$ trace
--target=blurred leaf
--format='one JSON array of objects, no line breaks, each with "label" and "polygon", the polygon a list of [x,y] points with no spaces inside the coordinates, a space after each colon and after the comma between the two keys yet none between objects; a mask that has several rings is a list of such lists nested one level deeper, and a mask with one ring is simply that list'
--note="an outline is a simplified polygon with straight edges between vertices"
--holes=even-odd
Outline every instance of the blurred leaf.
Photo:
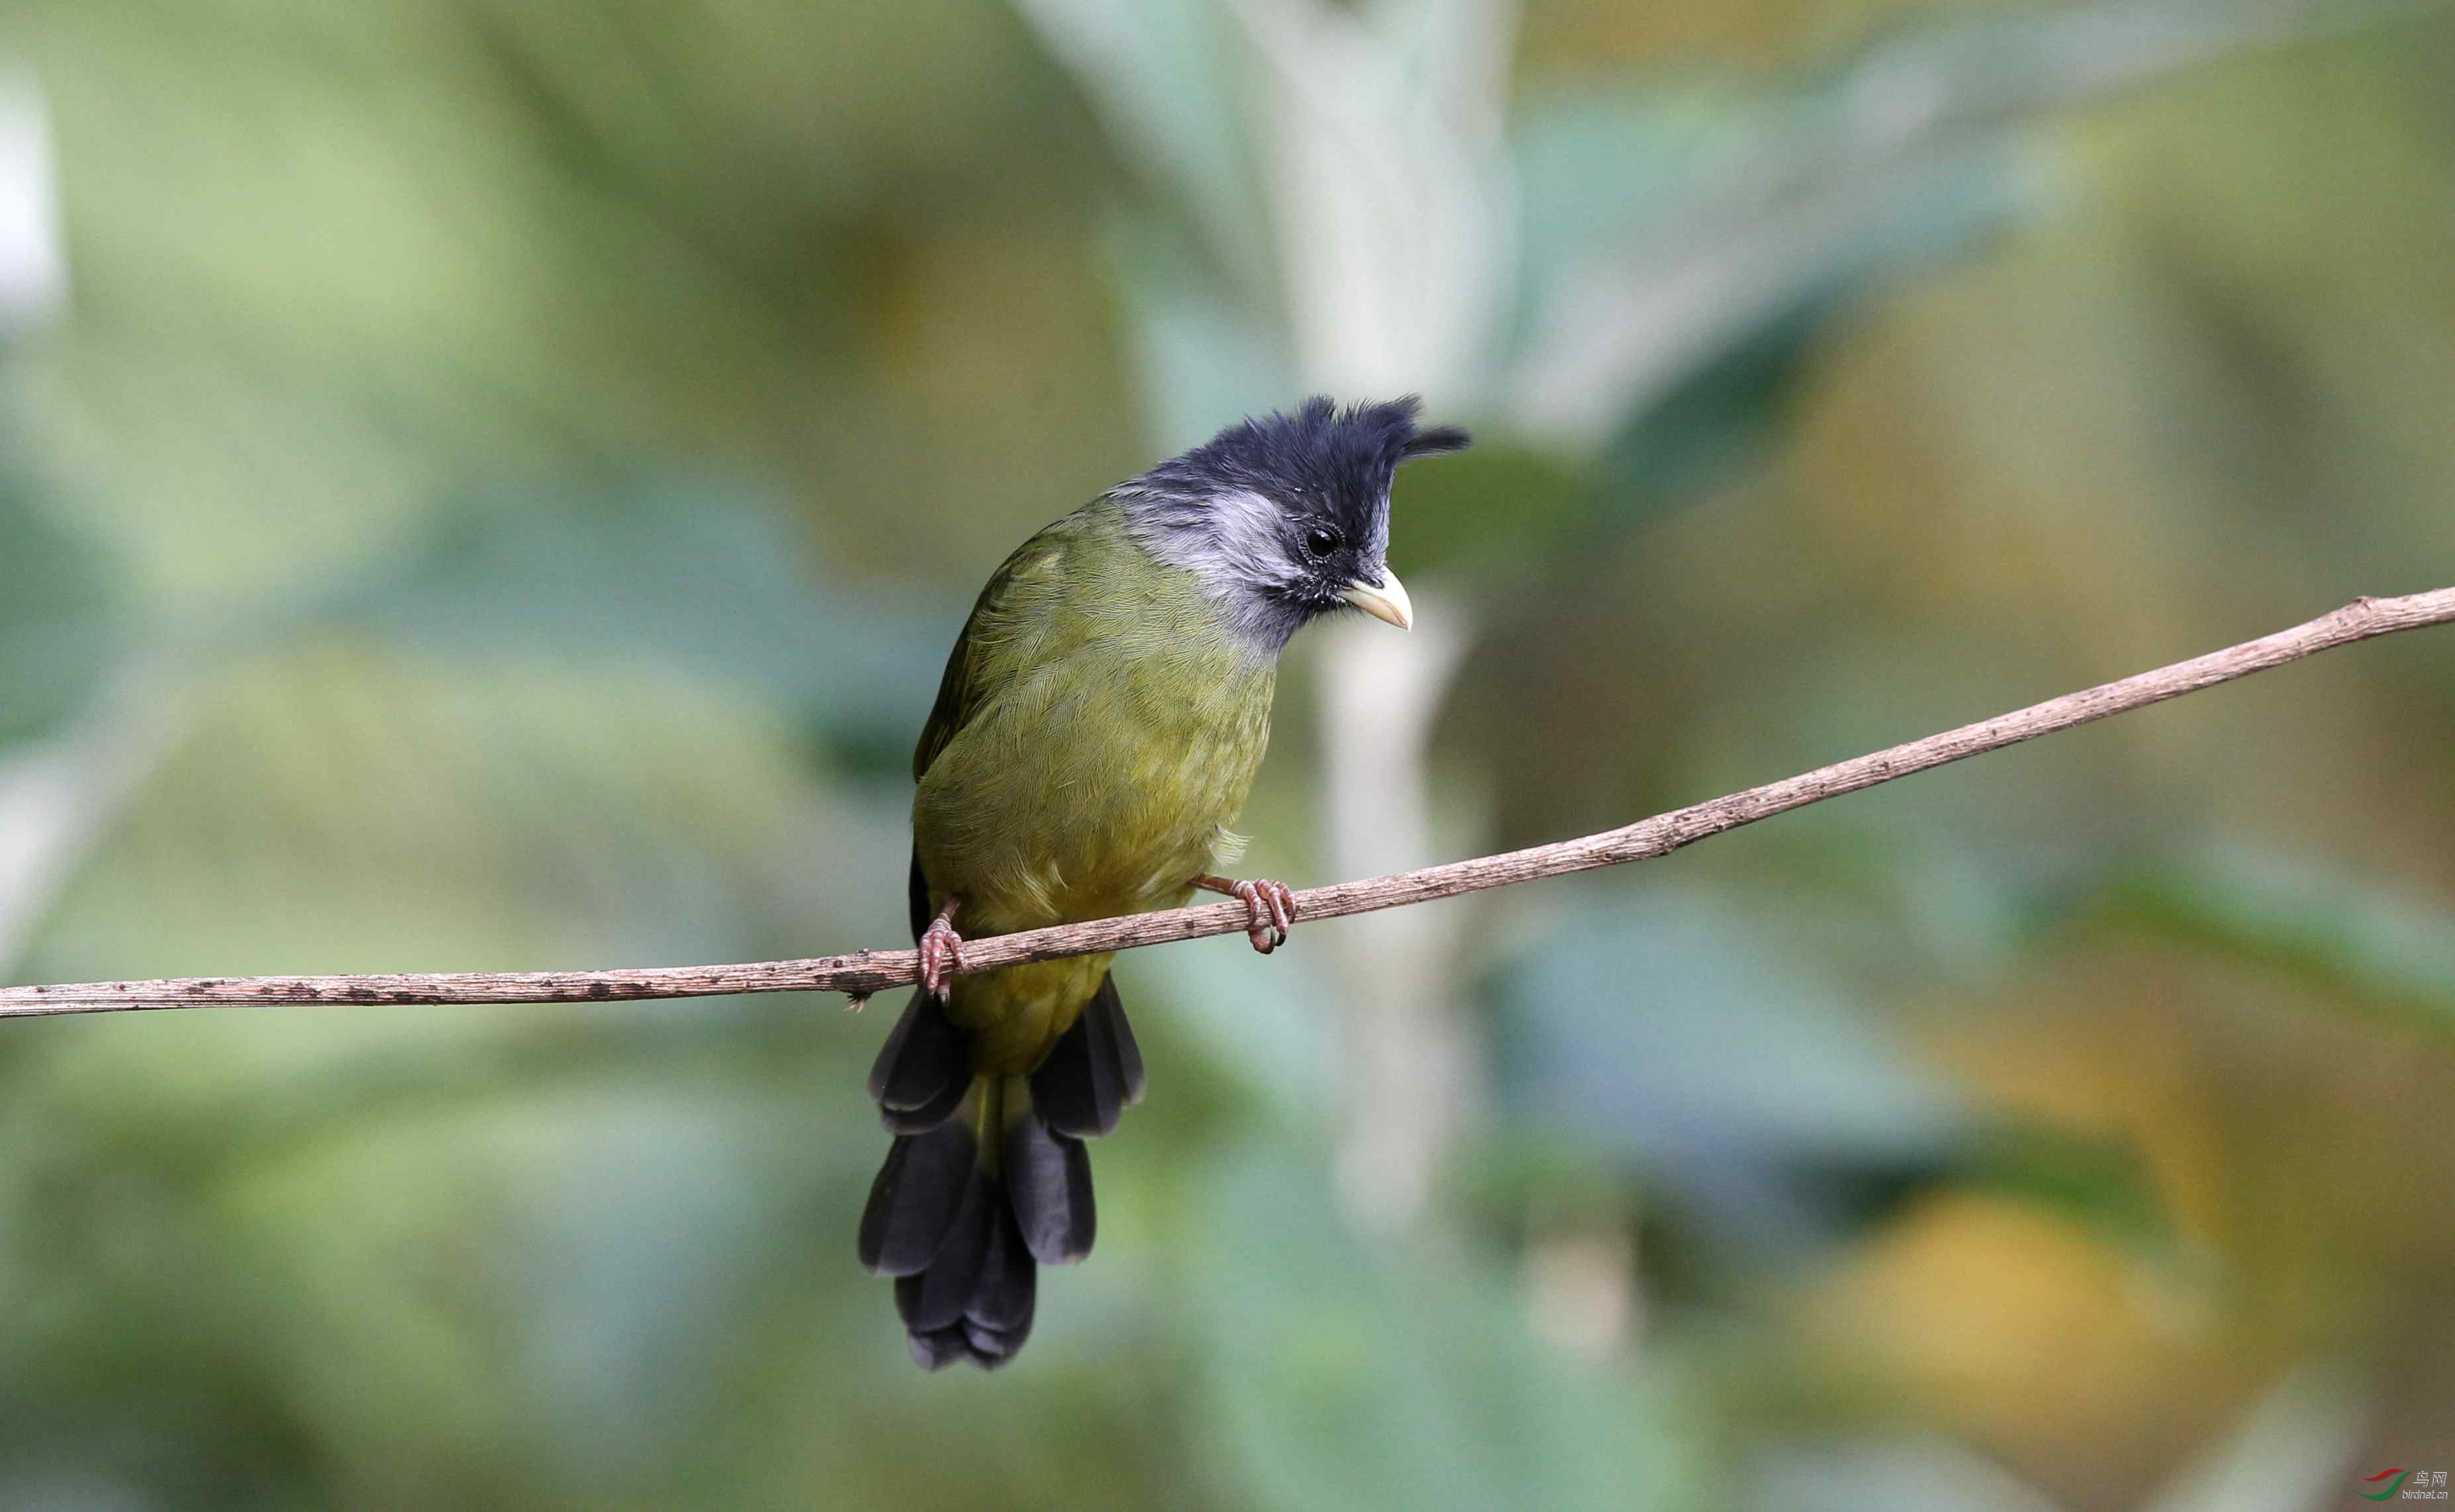
[{"label": "blurred leaf", "polygon": [[1122,969],[1125,990],[1138,998],[1145,991],[1163,998],[1166,1011],[1177,1017],[1217,1065],[1235,1074],[1294,1127],[1316,1129],[1339,1093],[1338,993],[1334,978],[1321,970],[1289,970],[1285,951],[1265,958],[1251,951],[1240,935],[1170,948],[1164,962],[1128,961]]},{"label": "blurred leaf", "polygon": [[[196,692],[202,718],[65,891],[26,963],[41,979],[204,972],[438,969],[604,959],[680,961],[757,958],[785,944],[872,942],[895,930],[902,844],[873,830],[859,805],[814,803],[815,780],[789,727],[724,682],[645,662],[590,671],[526,658],[451,668],[355,641],[323,641],[237,666]],[[380,1016],[404,1036],[436,1032],[419,1015]]]},{"label": "blurred leaf", "polygon": [[[858,1094],[864,1047],[792,1001],[735,999],[607,1011],[560,1008],[131,1017],[10,1038],[9,1212],[46,1214],[0,1242],[0,1286],[20,1323],[13,1381],[55,1386],[11,1441],[90,1441],[133,1412],[156,1445],[130,1470],[170,1504],[225,1503],[234,1497],[181,1478],[221,1470],[256,1495],[274,1473],[322,1483],[306,1504],[599,1505],[652,1488],[687,1463],[755,1323],[742,1313],[781,1264],[807,1270],[813,1242],[788,1192],[801,1179],[828,1185],[845,1235],[875,1154],[874,1120]],[[32,958],[40,978],[137,970],[761,957],[876,937],[893,926],[900,836],[863,835],[855,809],[813,804],[811,776],[774,720],[726,684],[624,667],[454,671],[355,643],[315,643],[240,665],[198,693],[208,714],[76,878]]]},{"label": "blurred leaf", "polygon": [[1654,95],[1588,90],[1538,102],[1515,140],[1522,243],[1510,325],[1517,364],[1510,411],[1530,433],[1605,454],[1608,477],[1595,501],[1615,516],[1711,489],[1775,442],[1785,402],[1814,343],[1841,317],[1915,273],[1982,248],[1989,236],[2050,208],[2061,198],[2039,132],[2075,106],[2211,59],[2403,14],[2395,4],[2344,11],[2297,6],[2129,3],[1909,28],[1819,70],[1753,91],[1687,83]]},{"label": "blurred leaf", "polygon": [[2105,1240],[2138,1251],[2153,1263],[2200,1267],[2209,1258],[2175,1248],[2173,1233],[2139,1151],[2127,1144],[2030,1121],[2005,1120],[1989,1123],[1969,1141],[1951,1175],[1956,1184],[1996,1191],[2064,1216]]},{"label": "blurred leaf", "polygon": [[2332,990],[2410,1015],[2439,1029],[2455,1028],[2455,913],[2362,876],[2290,855],[2234,847],[2167,860],[2118,880],[2084,913],[2287,972]]},{"label": "blurred leaf", "polygon": [[1512,145],[1520,234],[1517,283],[1510,314],[1514,347],[1544,302],[1593,261],[1675,228],[1677,217],[1694,207],[1704,185],[1726,183],[1765,149],[1775,121],[1743,81],[1721,76],[1681,75],[1640,91],[1596,88],[1537,95],[1522,103]]},{"label": "blurred leaf", "polygon": [[2111,1241],[2163,1254],[2172,1237],[2138,1153],[2120,1143],[1999,1116],[1969,1103],[1847,997],[1838,978],[1813,968],[1837,949],[1811,925],[1793,931],[1794,899],[1756,908],[1689,890],[1625,888],[1616,903],[1584,906],[1529,943],[1495,977],[1498,1093],[1530,1124],[1592,1139],[1672,1195],[1711,1238],[1763,1255],[1849,1236],[1939,1184],[1997,1190],[2062,1215]]},{"label": "blurred leaf", "polygon": [[1615,899],[1578,907],[1520,947],[1495,975],[1497,1091],[1521,1118],[1596,1139],[1685,1200],[1707,1225],[1755,1246],[1793,1244],[1855,1221],[1867,1188],[1937,1174],[1952,1164],[1971,1125],[1957,1097],[1873,1027],[1834,984],[1783,956],[1775,929],[1729,906],[1652,889],[1619,889]]},{"label": "blurred leaf", "polygon": [[20,743],[0,754],[0,972],[12,976],[19,955],[95,846],[111,834],[124,807],[137,795],[186,733],[193,714],[176,669],[166,664],[121,675],[104,686],[88,710],[48,737]]},{"label": "blurred leaf", "polygon": [[1430,1249],[1377,1250],[1346,1228],[1329,1200],[1326,1157],[1247,1147],[1217,1159],[1199,1179],[1207,1206],[1187,1293],[1198,1311],[1201,1469],[1231,1504],[1290,1509],[1394,1505],[1430,1508],[1693,1506],[1694,1459],[1666,1401],[1611,1371],[1570,1360],[1534,1339],[1504,1280],[1470,1256],[1442,1260]]},{"label": "blurred leaf", "polygon": [[50,519],[36,509],[24,483],[0,472],[0,747],[51,728],[92,696],[112,667],[140,640],[132,607],[127,604],[102,553],[91,541]]},{"label": "blurred leaf", "polygon": [[1244,50],[1230,8],[1206,0],[1016,0],[1016,7],[1073,74],[1106,122],[1118,147],[1150,174],[1176,214],[1194,227],[1248,304],[1268,296],[1269,216],[1250,160],[1248,82],[1244,75]]},{"label": "blurred leaf", "polygon": [[1564,548],[1563,534],[1583,520],[1590,504],[1588,479],[1551,455],[1503,439],[1480,442],[1470,452],[1404,472],[1395,489],[1392,560],[1408,579],[1439,573],[1459,581],[1502,586],[1515,575],[1555,559]]},{"label": "blurred leaf", "polygon": [[2195,1454],[2143,1508],[2141,1512],[2295,1512],[2338,1502],[2349,1480],[2350,1462],[2372,1431],[2373,1387],[2336,1365],[2315,1362],[2297,1367],[2255,1403],[2234,1427]]},{"label": "blurred leaf", "polygon": [[1293,384],[1283,339],[1271,322],[1255,319],[1249,305],[1228,288],[1219,272],[1174,227],[1152,216],[1119,212],[1109,222],[1109,238],[1141,368],[1146,427],[1161,449],[1174,451],[1199,443],[1222,426],[1242,415],[1267,413],[1287,403]]},{"label": "blurred leaf", "polygon": [[51,323],[65,308],[67,273],[61,237],[48,110],[40,91],[7,54],[0,54],[0,335],[16,335]]},{"label": "blurred leaf", "polygon": [[598,489],[585,496],[450,512],[396,563],[336,595],[335,608],[417,646],[487,660],[542,658],[581,667],[661,664],[757,693],[812,723],[839,730],[917,730],[964,610],[953,603],[918,613],[903,599],[849,582],[820,588],[804,547],[790,536],[775,510],[722,489],[673,485]]},{"label": "blurred leaf", "polygon": [[[1773,442],[1796,374],[1832,323],[1917,270],[1971,252],[1986,236],[2036,209],[2040,182],[2024,147],[2007,141],[1912,161],[1871,177],[1815,184],[1796,199],[1734,214],[1728,207],[1690,204],[1676,228],[1626,245],[1547,254],[1562,271],[1535,300],[1512,409],[1532,432],[1602,449],[1611,479],[1594,501],[1613,519],[1714,487]],[[1581,194],[1611,170],[1599,159],[1576,169],[1549,164],[1529,191]],[[1561,131],[1546,138],[1545,156],[1568,156],[1570,145],[1604,151],[1614,133]],[[1529,208],[1528,219],[1577,236],[1611,223]]]},{"label": "blurred leaf", "polygon": [[1822,1512],[2064,1512],[2061,1504],[1967,1445],[1935,1435],[1904,1440],[1838,1436],[1829,1439],[1781,1441],[1759,1453],[1754,1463],[1754,1505],[1767,1512],[1812,1506]]}]

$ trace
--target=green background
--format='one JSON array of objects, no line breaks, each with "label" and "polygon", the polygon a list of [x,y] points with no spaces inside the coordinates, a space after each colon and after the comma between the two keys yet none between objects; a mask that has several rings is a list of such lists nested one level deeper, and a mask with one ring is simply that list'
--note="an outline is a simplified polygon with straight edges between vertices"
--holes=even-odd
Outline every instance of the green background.
[{"label": "green background", "polygon": [[[1402,479],[1390,554],[1420,606],[1418,634],[1335,625],[1293,653],[1246,868],[1303,885],[1587,832],[2282,628],[2353,597],[2455,584],[2455,22],[2442,7],[1392,0],[21,0],[0,17],[0,979],[699,963],[900,944],[908,750],[970,595],[1036,526],[1252,408],[1417,390],[1482,444]],[[1128,957],[1120,977],[1150,1063],[1150,1097],[1099,1149],[1099,1253],[1043,1280],[1036,1340],[1002,1375],[919,1374],[851,1234],[883,1144],[861,1079],[896,1006],[797,997],[613,1006],[216,1012],[0,1024],[0,1505],[49,1508],[1267,1507],[2285,1508],[2348,1505],[2363,1474],[2455,1456],[2455,641],[2423,631],[1816,808],[1642,867],[1306,929],[1267,962],[1231,937]]]}]

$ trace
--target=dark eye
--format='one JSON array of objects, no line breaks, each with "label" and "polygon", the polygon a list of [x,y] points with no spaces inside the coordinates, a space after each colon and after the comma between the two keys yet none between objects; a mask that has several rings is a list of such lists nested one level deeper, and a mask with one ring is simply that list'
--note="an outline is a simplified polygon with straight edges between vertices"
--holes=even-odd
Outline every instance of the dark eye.
[{"label": "dark eye", "polygon": [[1308,532],[1305,541],[1306,549],[1314,558],[1325,558],[1337,550],[1343,541],[1337,530],[1318,525]]}]

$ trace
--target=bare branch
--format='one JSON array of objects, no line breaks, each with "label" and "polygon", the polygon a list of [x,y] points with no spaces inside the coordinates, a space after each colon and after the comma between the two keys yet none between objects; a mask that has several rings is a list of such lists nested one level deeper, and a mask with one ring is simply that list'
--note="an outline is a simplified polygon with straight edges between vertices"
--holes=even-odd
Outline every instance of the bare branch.
[{"label": "bare branch", "polygon": [[[1595,835],[1406,873],[1295,893],[1297,917],[1315,920],[1406,905],[1651,858],[1771,816],[2267,670],[2337,646],[2455,619],[2455,587],[2401,597],[2361,599],[2297,627],[2214,653]],[[328,1004],[520,1003],[659,998],[801,990],[846,992],[855,1000],[917,979],[917,953],[898,950],[758,963],[581,972],[400,974],[373,976],[216,978],[0,988],[0,1018],[218,1006]],[[967,940],[963,957],[967,972],[1246,931],[1247,912],[1240,902],[1189,907]]]}]

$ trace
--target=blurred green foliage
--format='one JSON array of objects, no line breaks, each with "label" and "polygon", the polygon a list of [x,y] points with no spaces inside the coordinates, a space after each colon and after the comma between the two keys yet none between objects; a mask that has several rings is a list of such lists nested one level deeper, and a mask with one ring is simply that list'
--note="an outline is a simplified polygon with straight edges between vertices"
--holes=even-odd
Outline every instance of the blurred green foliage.
[{"label": "blurred green foliage", "polygon": [[[1473,631],[1421,759],[1440,833],[1477,852],[1590,830],[2279,627],[2353,595],[2455,582],[2454,24],[2442,9],[1751,5],[1258,0],[598,4],[25,0],[0,20],[0,90],[48,121],[69,288],[0,333],[0,973],[12,979],[713,961],[893,943],[900,934],[907,746],[977,583],[1029,530],[1243,411],[1385,368],[1483,440],[1402,484],[1392,559]],[[1464,1133],[1426,1212],[1367,1223],[1332,1176],[1354,1069],[1333,923],[1265,963],[1218,939],[1126,961],[1153,1095],[1099,1152],[1104,1233],[1086,1268],[1045,1276],[1036,1341],[999,1378],[917,1374],[850,1232],[883,1141],[859,1088],[883,1022],[795,998],[608,1007],[193,1014],[16,1024],[0,1044],[0,1505],[37,1507],[1457,1506],[1872,1508],[2332,1505],[2362,1471],[2455,1442],[2448,1088],[2455,1085],[2455,647],[2413,635],[1814,809],[1654,867],[1443,906],[1476,1038]],[[1324,729],[1300,655],[1250,821],[1260,871],[1325,881]]]}]

